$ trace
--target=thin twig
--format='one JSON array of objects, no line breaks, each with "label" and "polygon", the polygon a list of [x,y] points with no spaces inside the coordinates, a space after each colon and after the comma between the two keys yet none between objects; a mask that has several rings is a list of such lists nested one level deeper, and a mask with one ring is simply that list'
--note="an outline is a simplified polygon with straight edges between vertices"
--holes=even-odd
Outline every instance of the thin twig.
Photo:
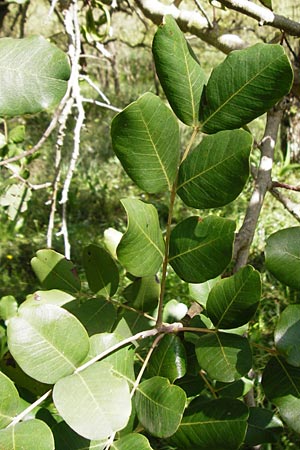
[{"label": "thin twig", "polygon": [[276,181],[272,181],[272,188],[282,188],[298,192],[300,192],[300,186],[294,186],[289,184]]},{"label": "thin twig", "polygon": [[199,0],[194,0],[194,1],[196,5],[203,15],[207,21],[208,24],[211,29],[213,28],[213,25],[208,16],[206,12],[200,3]]},{"label": "thin twig", "polygon": [[11,423],[5,428],[9,428],[14,426],[18,423],[23,419],[32,411],[38,406],[51,395],[52,391],[52,389],[50,389],[37,400],[25,409],[13,419]]}]

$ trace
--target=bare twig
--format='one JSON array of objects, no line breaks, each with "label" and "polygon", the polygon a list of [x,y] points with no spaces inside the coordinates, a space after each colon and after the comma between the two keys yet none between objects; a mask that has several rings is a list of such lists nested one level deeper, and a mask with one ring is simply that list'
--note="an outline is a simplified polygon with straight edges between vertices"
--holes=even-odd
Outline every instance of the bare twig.
[{"label": "bare twig", "polygon": [[194,0],[195,3],[197,7],[201,12],[201,13],[205,18],[206,19],[208,24],[210,28],[213,28],[213,25],[208,16],[205,10],[202,6],[200,2],[198,1],[200,0]]},{"label": "bare twig", "polygon": [[6,428],[10,428],[10,427],[14,426],[22,420],[32,411],[50,396],[52,392],[52,389],[50,389],[37,400],[28,407],[25,409],[12,420]]},{"label": "bare twig", "polygon": [[276,181],[272,181],[272,188],[283,188],[288,190],[297,191],[295,192],[300,192],[300,186],[294,186],[289,184]]},{"label": "bare twig", "polygon": [[285,196],[277,189],[273,187],[270,190],[270,192],[284,207],[296,220],[300,222],[300,203],[296,203],[291,200]]}]

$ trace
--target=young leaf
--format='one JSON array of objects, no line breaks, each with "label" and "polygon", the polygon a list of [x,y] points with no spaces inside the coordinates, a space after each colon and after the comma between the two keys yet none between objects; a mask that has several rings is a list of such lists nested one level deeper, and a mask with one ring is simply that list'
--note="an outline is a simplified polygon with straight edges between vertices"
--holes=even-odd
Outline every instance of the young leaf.
[{"label": "young leaf", "polygon": [[12,355],[24,372],[33,378],[39,381],[50,384],[54,383],[62,377],[72,373],[87,355],[89,348],[89,339],[86,331],[82,325],[75,317],[65,310],[55,305],[47,304],[48,305],[24,306],[19,309],[18,315],[9,320],[7,331],[9,349]]},{"label": "young leaf", "polygon": [[287,424],[289,426],[298,433],[300,433],[300,368],[296,367],[290,365],[281,358],[276,357],[272,357],[269,361],[263,373],[262,384],[265,393],[268,399],[279,408],[279,412],[281,416]]},{"label": "young leaf", "polygon": [[177,379],[181,378],[185,375],[186,371],[186,356],[185,349],[179,337],[174,335],[165,335],[163,339],[160,342],[158,347],[154,351],[147,368],[150,376],[155,376],[155,375],[167,378],[172,383]]},{"label": "young leaf", "polygon": [[163,261],[164,251],[164,242],[159,225],[158,215],[156,210],[153,205],[147,204],[139,200],[127,198],[121,201],[127,213],[128,221],[128,226],[126,232],[123,236],[117,250],[117,256],[123,266],[134,276],[141,277],[155,275]]},{"label": "young leaf", "polygon": [[169,102],[176,115],[185,125],[196,126],[199,120],[199,106],[202,92],[205,81],[205,76],[194,53],[177,24],[174,18],[170,15],[166,15],[158,29],[154,37],[152,48],[157,74]]},{"label": "young leaf", "polygon": [[275,345],[277,349],[285,358],[288,363],[296,367],[300,367],[300,350],[299,346],[300,334],[300,305],[289,305],[281,314],[275,329],[274,338]]},{"label": "young leaf", "polygon": [[235,226],[233,221],[215,216],[209,216],[203,219],[194,216],[186,219],[179,223],[172,231],[170,241],[169,262],[179,277],[188,282],[193,283],[201,283],[216,277],[222,273],[231,260]]},{"label": "young leaf", "polygon": [[19,394],[14,384],[7,376],[0,372],[0,429],[5,427],[13,420],[14,416],[18,413],[19,409],[19,405],[20,399]]},{"label": "young leaf", "polygon": [[248,340],[246,338],[233,334],[217,332],[203,335],[198,340],[196,346],[196,355],[201,368],[207,372],[211,379],[228,383],[239,379],[248,373],[251,367],[252,361],[252,355]]},{"label": "young leaf", "polygon": [[15,116],[27,114],[34,114],[43,110],[51,108],[58,104],[65,93],[67,88],[67,81],[70,75],[70,68],[66,54],[39,35],[21,39],[5,38],[0,39],[0,84],[1,88],[0,99],[0,116]]},{"label": "young leaf", "polygon": [[26,450],[54,450],[54,439],[51,430],[47,424],[40,420],[34,419],[20,422],[13,426],[0,431],[0,448],[4,450],[15,450],[19,449]]},{"label": "young leaf", "polygon": [[87,278],[90,289],[97,294],[101,294],[108,298],[112,297],[118,289],[119,279],[119,272],[116,263],[108,252],[100,246],[91,244],[83,249],[83,265]]},{"label": "young leaf", "polygon": [[186,401],[186,396],[183,390],[177,386],[171,385],[167,379],[162,377],[157,376],[145,381],[140,384],[135,396],[135,404],[138,417],[141,423],[152,435],[157,437],[166,438],[175,433],[181,421]]},{"label": "young leaf", "polygon": [[244,439],[247,427],[248,409],[244,403],[235,399],[225,398],[223,399],[210,400],[196,405],[192,402],[185,412],[183,419],[175,435],[171,437],[170,442],[181,449],[190,450],[205,450],[209,449],[218,450],[235,450],[239,449]]},{"label": "young leaf", "polygon": [[274,233],[268,238],[265,253],[266,251],[266,267],[279,281],[295,289],[300,290],[300,227],[292,227],[290,228],[283,229]]},{"label": "young leaf", "polygon": [[261,296],[261,280],[259,272],[255,270],[252,266],[245,266],[232,276],[221,280],[212,289],[209,294],[206,306],[208,316],[217,328],[229,329],[236,328],[249,322],[256,310]]},{"label": "young leaf", "polygon": [[235,199],[241,192],[249,176],[249,157],[252,144],[252,137],[248,132],[241,130],[230,130],[220,132],[212,136],[204,137],[200,144],[193,150],[183,162],[180,167],[177,192],[186,205],[200,209],[210,208],[214,208],[226,205]]},{"label": "young leaf", "polygon": [[80,291],[80,280],[76,272],[76,270],[72,262],[68,260],[62,255],[51,249],[44,249],[37,251],[36,256],[31,260],[31,264],[34,271],[44,289],[57,289],[72,293]]},{"label": "young leaf", "polygon": [[152,312],[157,305],[160,291],[160,285],[159,281],[156,276],[146,276],[148,277],[137,278],[134,282],[127,286],[123,292],[124,297],[131,306],[141,311],[148,312],[152,309]]},{"label": "young leaf", "polygon": [[293,72],[289,61],[282,46],[260,43],[242,50],[232,51],[221,64],[214,69],[210,77],[202,99],[200,111],[200,120],[202,124],[202,131],[209,134],[215,133],[222,130],[239,128],[248,123],[268,110],[289,92],[293,79]]},{"label": "young leaf", "polygon": [[276,417],[272,411],[265,409],[257,407],[249,407],[249,413],[247,433],[245,439],[245,444],[252,447],[260,444],[267,443],[277,443],[279,435],[283,430],[283,425],[281,421]]},{"label": "young leaf", "polygon": [[140,434],[136,433],[131,433],[114,442],[110,448],[112,449],[110,450],[153,450],[149,442],[146,437]]},{"label": "young leaf", "polygon": [[163,102],[160,98],[151,93],[146,93],[137,100],[128,106],[113,119],[111,127],[112,145],[116,154],[130,178],[142,189],[150,193],[157,193],[172,189],[172,185],[176,176],[180,153],[179,127],[176,118],[170,110]]},{"label": "young leaf", "polygon": [[61,379],[55,384],[53,391],[53,399],[58,412],[69,426],[82,436],[88,439],[100,440],[105,439],[109,436],[125,427],[129,419],[131,411],[131,401],[129,389],[127,382],[113,374],[111,365],[105,362],[98,362],[82,371]]}]

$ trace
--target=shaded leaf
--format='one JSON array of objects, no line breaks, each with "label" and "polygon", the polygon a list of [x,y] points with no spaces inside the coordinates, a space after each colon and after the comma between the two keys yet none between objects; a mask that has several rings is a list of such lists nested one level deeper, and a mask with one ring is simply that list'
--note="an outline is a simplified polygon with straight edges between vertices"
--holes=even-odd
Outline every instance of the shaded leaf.
[{"label": "shaded leaf", "polygon": [[202,369],[204,369],[212,379],[224,382],[232,382],[239,379],[243,376],[247,374],[251,367],[252,363],[252,355],[250,346],[248,341],[246,338],[233,334],[220,332],[206,334],[200,337],[199,338],[196,344],[196,353],[198,361]]},{"label": "shaded leaf", "polygon": [[72,262],[68,260],[62,255],[50,249],[45,249],[37,251],[36,256],[31,260],[31,264],[34,271],[44,289],[56,289],[72,293],[76,292],[80,290],[80,280],[76,272],[76,270]]},{"label": "shaded leaf", "polygon": [[67,57],[62,51],[40,36],[33,36],[21,39],[5,38],[0,39],[0,116],[15,116],[27,114],[33,114],[54,107],[59,102],[66,92],[67,86],[67,81],[70,75],[70,68]]},{"label": "shaded leaf", "polygon": [[181,378],[186,374],[186,356],[185,349],[179,337],[175,335],[166,334],[161,340],[158,347],[154,350],[147,368],[148,372],[150,376],[155,376],[155,375],[167,378],[172,384],[176,379]]},{"label": "shaded leaf", "polygon": [[129,304],[131,306],[138,310],[146,312],[153,311],[156,306],[158,302],[160,290],[160,285],[159,281],[156,276],[152,276],[144,277],[136,279],[136,280],[124,289],[123,295]]},{"label": "shaded leaf", "polygon": [[54,450],[54,439],[51,430],[46,423],[40,420],[34,419],[20,422],[13,426],[0,431],[0,446],[1,450],[20,450],[18,449],[27,450]]},{"label": "shaded leaf", "polygon": [[52,429],[55,441],[55,450],[104,450],[107,444],[107,439],[99,441],[91,441],[83,437],[78,434],[73,430],[63,421],[61,421],[55,425]]},{"label": "shaded leaf", "polygon": [[180,153],[179,127],[176,118],[170,110],[163,102],[160,98],[151,93],[146,93],[137,100],[128,106],[113,119],[111,127],[112,145],[116,154],[130,178],[142,189],[150,193],[156,193],[171,189],[176,176]]},{"label": "shaded leaf", "polygon": [[300,290],[300,227],[292,227],[290,228],[283,229],[274,233],[268,238],[265,253],[266,251],[266,267],[279,281],[295,289]]},{"label": "shaded leaf", "polygon": [[204,73],[192,49],[177,24],[174,18],[170,15],[166,15],[154,36],[152,48],[157,74],[167,98],[172,108],[179,119],[187,125],[197,125],[198,121],[200,100],[205,80]]},{"label": "shaded leaf", "polygon": [[181,222],[172,230],[170,239],[169,262],[179,277],[188,282],[193,283],[201,283],[216,277],[222,273],[231,260],[235,226],[233,221],[215,216],[209,216],[203,219],[194,216],[186,219]]},{"label": "shaded leaf", "polygon": [[17,390],[13,382],[4,374],[0,371],[0,429],[5,427],[12,421],[14,417],[18,412],[19,408],[19,404],[20,398]]},{"label": "shaded leaf", "polygon": [[216,327],[226,329],[232,329],[248,323],[253,316],[257,308],[261,295],[261,280],[259,272],[249,265],[242,268],[235,274],[227,278],[220,280],[212,289],[209,294],[206,306],[208,316]]},{"label": "shaded leaf", "polygon": [[222,131],[212,136],[204,137],[200,144],[190,153],[180,166],[177,193],[186,205],[200,209],[221,207],[233,201],[241,192],[249,176],[249,157],[252,144],[252,137],[248,132],[241,130],[231,130],[229,131]]},{"label": "shaded leaf", "polygon": [[300,334],[300,305],[289,305],[281,314],[275,329],[274,336],[275,345],[277,349],[285,358],[288,363],[296,367],[300,367],[300,350],[299,346]]},{"label": "shaded leaf", "polygon": [[157,437],[166,438],[174,434],[181,421],[186,401],[186,396],[183,390],[177,386],[171,385],[167,379],[158,376],[142,382],[139,386],[135,396],[135,404],[138,417],[141,423],[152,435]]},{"label": "shaded leaf", "polygon": [[24,307],[19,309],[19,313],[9,321],[7,331],[9,349],[12,355],[24,372],[33,378],[42,382],[51,384],[56,382],[60,378],[73,372],[76,368],[87,355],[89,348],[89,339],[86,331],[80,322],[66,310],[54,305],[47,304],[41,305]]},{"label": "shaded leaf", "polygon": [[58,412],[69,426],[82,436],[88,439],[100,440],[105,439],[109,436],[125,427],[129,419],[131,411],[131,402],[129,389],[126,381],[114,375],[110,364],[103,362],[98,362],[82,371],[61,379],[55,384],[53,391],[53,399]]},{"label": "shaded leaf", "polygon": [[102,294],[107,298],[112,297],[118,289],[119,279],[119,272],[116,263],[108,252],[101,247],[93,244],[91,244],[83,249],[83,265],[91,291],[97,294]]},{"label": "shaded leaf", "polygon": [[159,225],[158,214],[153,205],[147,204],[139,200],[127,198],[121,201],[126,211],[128,219],[128,227],[119,244],[117,250],[118,257],[122,265],[133,275],[139,277],[155,275],[162,263],[164,255],[164,242]]},{"label": "shaded leaf", "polygon": [[110,448],[112,449],[110,450],[152,450],[152,447],[151,447],[149,442],[146,437],[140,434],[136,433],[131,433],[114,442]]},{"label": "shaded leaf", "polygon": [[206,401],[201,403],[197,401],[195,406],[194,402],[187,408],[182,421],[175,435],[171,437],[171,443],[177,446],[181,449],[190,450],[205,450],[209,449],[218,450],[237,450],[243,442],[247,427],[248,409],[244,403],[235,399],[226,398]]},{"label": "shaded leaf", "polygon": [[248,426],[245,441],[246,444],[250,446],[255,446],[259,444],[266,443],[275,443],[278,439],[280,434],[283,430],[283,425],[281,421],[276,417],[272,411],[265,409],[257,407],[250,407],[249,410]]},{"label": "shaded leaf", "polygon": [[245,377],[242,377],[242,378],[238,380],[231,383],[228,383],[216,382],[215,386],[215,390],[218,395],[222,397],[241,398],[241,399],[252,389],[254,385],[253,381]]},{"label": "shaded leaf", "polygon": [[242,50],[232,51],[221,64],[214,69],[210,77],[202,99],[200,111],[200,120],[202,124],[202,131],[209,134],[228,129],[240,128],[267,111],[289,92],[293,79],[293,72],[289,61],[282,46],[260,43]]},{"label": "shaded leaf", "polygon": [[212,279],[204,282],[202,283],[195,283],[197,284],[190,283],[189,286],[189,293],[193,299],[197,301],[199,303],[204,307],[205,307],[207,302],[208,296],[212,288],[221,278],[220,276],[217,277]]}]

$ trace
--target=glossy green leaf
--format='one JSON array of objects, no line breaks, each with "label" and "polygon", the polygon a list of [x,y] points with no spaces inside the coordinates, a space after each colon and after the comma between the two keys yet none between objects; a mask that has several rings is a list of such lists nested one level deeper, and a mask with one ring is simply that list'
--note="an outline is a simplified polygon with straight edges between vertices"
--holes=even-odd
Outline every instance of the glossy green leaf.
[{"label": "glossy green leaf", "polygon": [[56,407],[59,413],[68,425],[84,438],[97,440],[104,439],[125,427],[129,419],[131,411],[131,401],[129,389],[127,382],[123,379],[113,374],[111,365],[104,362],[98,362],[82,371],[61,379],[55,384],[53,391],[53,399]]},{"label": "glossy green leaf", "polygon": [[54,450],[54,439],[51,430],[46,423],[40,420],[35,419],[17,423],[15,426],[13,426],[0,431],[0,446],[1,450]]},{"label": "glossy green leaf", "polygon": [[222,278],[219,276],[215,278],[214,278],[203,283],[190,283],[189,286],[189,293],[191,297],[204,307],[206,306],[206,304],[208,297],[209,293],[214,285]]},{"label": "glossy green leaf", "polygon": [[260,444],[267,443],[275,443],[278,441],[279,435],[283,430],[283,425],[281,421],[276,417],[272,411],[265,409],[257,407],[250,407],[249,410],[248,426],[245,441],[246,444],[252,447]]},{"label": "glossy green leaf", "polygon": [[56,382],[60,378],[74,372],[76,368],[87,355],[89,348],[89,340],[87,332],[79,321],[67,311],[55,305],[48,304],[20,308],[18,315],[9,320],[7,332],[8,338],[8,346],[12,355],[24,372],[33,378],[39,381],[51,384]]},{"label": "glossy green leaf", "polygon": [[205,450],[209,449],[218,450],[235,450],[239,449],[244,439],[247,427],[248,409],[244,403],[235,399],[225,398],[195,403],[193,401],[186,411],[182,421],[175,435],[171,437],[171,443],[181,449],[190,450]]},{"label": "glossy green leaf", "polygon": [[231,260],[235,226],[233,221],[215,216],[209,216],[203,219],[194,216],[186,219],[179,223],[171,232],[169,256],[169,262],[179,277],[188,282],[193,283],[201,283],[216,277],[222,273]]},{"label": "glossy green leaf", "polygon": [[15,116],[27,114],[33,114],[54,107],[61,99],[64,95],[67,88],[67,81],[70,75],[70,68],[66,54],[55,46],[51,44],[44,38],[40,36],[34,36],[22,39],[4,38],[0,39],[0,84],[1,88],[0,97],[0,116]]},{"label": "glossy green leaf", "polygon": [[126,211],[128,219],[128,225],[126,230],[117,249],[117,255],[122,265],[133,275],[139,277],[155,275],[162,263],[164,255],[164,242],[159,224],[158,214],[154,206],[135,199],[128,198],[121,201]]},{"label": "glossy green leaf", "polygon": [[118,289],[119,279],[119,272],[115,261],[107,251],[101,247],[93,244],[91,244],[83,249],[83,265],[91,291],[97,294],[101,294],[108,298],[113,296]]},{"label": "glossy green leaf", "polygon": [[201,368],[205,370],[211,378],[215,380],[229,383],[239,379],[248,373],[252,364],[252,355],[250,346],[248,340],[245,338],[234,334],[222,332],[216,332],[203,335],[198,340],[196,346],[196,355]]},{"label": "glossy green leaf", "polygon": [[55,450],[104,450],[107,445],[107,439],[103,440],[91,441],[83,437],[78,434],[73,430],[63,421],[61,421],[55,425],[52,429],[55,441]]},{"label": "glossy green leaf", "polygon": [[96,333],[107,332],[111,331],[115,323],[117,316],[116,310],[112,304],[108,302],[105,298],[101,297],[97,297],[82,301],[78,299],[71,302],[63,307],[76,317],[84,326],[90,336]]},{"label": "glossy green leaf", "polygon": [[181,378],[186,374],[186,355],[184,346],[179,337],[175,335],[167,334],[163,338],[159,343],[158,347],[154,350],[147,368],[150,376],[155,376],[155,375],[167,378],[172,384],[176,379]]},{"label": "glossy green leaf", "polygon": [[254,382],[246,377],[242,377],[242,378],[238,380],[231,383],[216,382],[215,386],[215,390],[219,397],[224,397],[240,398],[242,399],[252,388],[253,390]]},{"label": "glossy green leaf", "polygon": [[[134,350],[128,346],[120,349],[110,354],[109,356],[105,357],[105,362],[111,364],[112,368],[112,372],[117,375],[131,381],[135,380],[134,365]],[[114,332],[115,333],[105,333],[97,334],[93,335],[90,339],[90,350],[88,356],[88,360],[93,358],[117,344],[122,341],[123,337]]]},{"label": "glossy green leaf", "polygon": [[114,442],[110,448],[112,449],[110,450],[152,450],[152,448],[147,438],[144,436],[140,434],[136,433],[131,433]]},{"label": "glossy green leaf", "polygon": [[181,421],[186,401],[186,396],[183,390],[177,386],[171,385],[167,379],[158,376],[142,382],[139,386],[135,396],[135,401],[136,409],[139,420],[145,429],[150,432],[153,436],[164,438],[168,437],[175,433]]},{"label": "glossy green leaf", "polygon": [[261,296],[261,280],[259,272],[249,265],[242,268],[232,276],[220,280],[212,289],[209,294],[206,306],[208,316],[217,328],[229,329],[236,328],[249,322],[256,310]]},{"label": "glossy green leaf", "polygon": [[276,348],[284,357],[288,363],[296,367],[300,367],[300,350],[299,346],[300,334],[300,305],[289,305],[281,314],[275,329],[274,336],[274,340]]},{"label": "glossy green leaf", "polygon": [[229,131],[223,131],[211,136],[204,137],[200,144],[190,153],[180,166],[177,192],[186,205],[200,209],[221,207],[233,201],[241,192],[249,176],[249,157],[252,144],[252,138],[250,134],[243,130],[231,130]]},{"label": "glossy green leaf", "polygon": [[159,297],[160,291],[160,285],[159,281],[156,276],[152,276],[137,278],[134,282],[127,286],[123,292],[123,297],[127,300],[128,304],[138,310],[146,312],[153,311],[157,305]]},{"label": "glossy green leaf", "polygon": [[0,371],[0,429],[5,427],[11,422],[14,417],[18,412],[19,408],[19,403],[20,399],[19,394],[13,382],[4,374]]},{"label": "glossy green leaf", "polygon": [[111,127],[112,145],[116,154],[130,178],[142,189],[150,193],[156,193],[171,190],[177,171],[177,167],[179,160],[180,149],[179,130],[178,122],[173,114],[160,98],[151,93],[146,93],[136,101],[129,105],[113,119]]},{"label": "glossy green leaf", "polygon": [[300,433],[300,368],[289,365],[288,363],[281,358],[276,357],[272,357],[269,361],[263,373],[262,384],[265,394],[270,401],[278,407],[280,415],[287,424],[290,427],[298,433]]},{"label": "glossy green leaf", "polygon": [[260,43],[242,50],[232,51],[221,64],[214,69],[210,77],[202,99],[200,111],[200,120],[202,124],[202,131],[209,134],[223,130],[239,128],[248,123],[268,110],[289,92],[293,79],[293,72],[289,61],[282,46]]},{"label": "glossy green leaf", "polygon": [[9,295],[5,296],[0,299],[0,319],[4,320],[5,321],[17,314],[18,304],[16,300],[13,296]]},{"label": "glossy green leaf", "polygon": [[268,238],[265,253],[266,251],[266,265],[268,270],[281,282],[295,289],[300,290],[300,227],[292,227],[277,231]]},{"label": "glossy green leaf", "polygon": [[37,291],[34,293],[27,296],[25,301],[21,305],[21,307],[32,305],[55,304],[53,305],[62,306],[66,304],[73,301],[76,298],[66,292],[56,289],[52,289],[47,291]]},{"label": "glossy green leaf", "polygon": [[157,74],[169,102],[172,108],[179,119],[187,125],[198,125],[200,99],[205,81],[205,76],[194,53],[177,24],[174,18],[170,15],[166,15],[158,29],[154,37],[152,48]]},{"label": "glossy green leaf", "polygon": [[31,261],[31,265],[43,288],[48,290],[52,289],[56,289],[72,293],[76,292],[80,290],[80,281],[73,263],[65,258],[64,256],[50,249],[45,249],[37,251],[36,256]]}]

